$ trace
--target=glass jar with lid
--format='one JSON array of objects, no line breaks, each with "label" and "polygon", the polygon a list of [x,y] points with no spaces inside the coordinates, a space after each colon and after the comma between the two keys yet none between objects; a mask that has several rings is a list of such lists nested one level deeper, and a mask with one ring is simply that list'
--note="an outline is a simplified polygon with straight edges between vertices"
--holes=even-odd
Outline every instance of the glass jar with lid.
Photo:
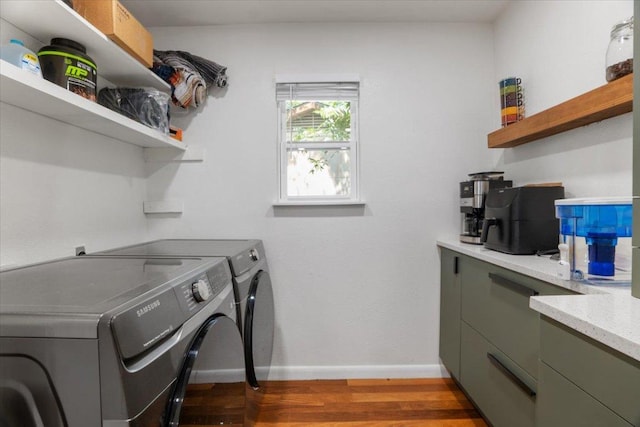
[{"label": "glass jar with lid", "polygon": [[618,23],[612,28],[610,40],[606,54],[606,81],[610,82],[633,72],[633,17]]}]

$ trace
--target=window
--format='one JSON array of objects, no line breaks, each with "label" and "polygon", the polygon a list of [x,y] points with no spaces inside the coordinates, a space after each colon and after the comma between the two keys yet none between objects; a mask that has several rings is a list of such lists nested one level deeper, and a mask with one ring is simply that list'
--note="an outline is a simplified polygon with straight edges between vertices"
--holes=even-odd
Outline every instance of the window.
[{"label": "window", "polygon": [[276,83],[276,97],[278,105],[279,129],[279,166],[280,202],[341,202],[358,201],[358,104],[359,82],[320,82],[318,83]]}]

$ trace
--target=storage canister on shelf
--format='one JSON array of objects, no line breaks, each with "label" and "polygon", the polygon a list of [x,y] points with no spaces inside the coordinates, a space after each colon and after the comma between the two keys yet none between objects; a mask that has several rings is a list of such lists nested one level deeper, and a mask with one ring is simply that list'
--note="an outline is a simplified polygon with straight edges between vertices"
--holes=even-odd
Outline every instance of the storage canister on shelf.
[{"label": "storage canister on shelf", "polygon": [[37,55],[23,45],[25,44],[21,40],[15,39],[11,39],[9,44],[0,47],[0,58],[20,68],[28,71],[42,78],[42,76],[40,64]]},{"label": "storage canister on shelf", "polygon": [[517,77],[510,77],[504,79],[499,82],[501,106],[501,119],[503,127],[507,126],[523,119],[524,117],[524,105],[522,79]]},{"label": "storage canister on shelf", "polygon": [[618,23],[612,28],[610,41],[606,53],[606,81],[610,82],[633,72],[633,26],[634,18],[632,17]]},{"label": "storage canister on shelf", "polygon": [[39,50],[38,55],[41,65],[44,78],[92,101],[96,102],[97,82],[97,67],[93,60],[86,53],[86,48],[81,44],[73,40],[62,38],[52,38],[50,45],[46,46]]}]

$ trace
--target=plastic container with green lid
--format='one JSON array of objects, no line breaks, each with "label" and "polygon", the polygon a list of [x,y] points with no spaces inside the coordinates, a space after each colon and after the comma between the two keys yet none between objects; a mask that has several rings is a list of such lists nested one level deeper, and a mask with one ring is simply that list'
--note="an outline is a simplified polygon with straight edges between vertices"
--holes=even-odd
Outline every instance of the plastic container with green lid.
[{"label": "plastic container with green lid", "polygon": [[95,102],[97,89],[97,67],[94,61],[86,53],[86,48],[82,44],[70,39],[60,38],[52,38],[50,45],[44,47],[39,50],[38,54],[42,67],[43,77],[48,80],[73,92]]}]

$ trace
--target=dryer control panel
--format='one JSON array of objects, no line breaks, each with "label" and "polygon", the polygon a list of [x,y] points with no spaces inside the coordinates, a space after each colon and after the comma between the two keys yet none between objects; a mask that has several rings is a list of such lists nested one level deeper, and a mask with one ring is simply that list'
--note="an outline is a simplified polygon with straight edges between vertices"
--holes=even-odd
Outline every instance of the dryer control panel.
[{"label": "dryer control panel", "polygon": [[194,278],[183,283],[175,288],[176,295],[184,312],[192,314],[196,312],[202,305],[214,300],[216,296],[224,290],[226,286],[230,285],[232,280],[229,266],[227,262],[221,262],[202,274]]},{"label": "dryer control panel", "polygon": [[216,260],[214,265],[209,264],[207,269],[196,274],[186,279],[180,279],[147,295],[144,299],[112,317],[111,327],[120,352],[123,359],[130,359],[147,351],[171,335],[182,326],[184,322],[209,304],[220,304],[216,297],[228,287],[232,290],[232,279],[228,263],[225,258],[207,258],[208,262]]}]

